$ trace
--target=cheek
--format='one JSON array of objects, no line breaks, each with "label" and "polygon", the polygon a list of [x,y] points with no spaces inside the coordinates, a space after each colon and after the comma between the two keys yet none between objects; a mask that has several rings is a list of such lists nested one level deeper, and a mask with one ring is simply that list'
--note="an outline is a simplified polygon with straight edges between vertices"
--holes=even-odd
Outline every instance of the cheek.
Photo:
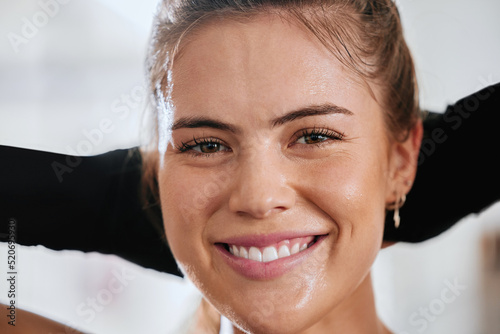
[{"label": "cheek", "polygon": [[188,263],[195,264],[210,265],[210,260],[206,250],[208,246],[204,237],[208,219],[215,207],[216,199],[220,197],[222,192],[222,184],[213,176],[218,174],[202,173],[195,173],[181,167],[169,168],[167,163],[165,167],[159,174],[159,186],[165,231],[169,245],[177,261],[184,265]]},{"label": "cheek", "polygon": [[325,274],[323,294],[327,296],[323,302],[328,305],[333,300],[339,300],[352,293],[367,275],[380,249],[383,237],[385,210],[386,164],[383,159],[377,158],[381,155],[363,151],[363,155],[347,154],[340,155],[331,160],[313,167],[302,179],[300,189],[304,198],[322,211],[336,227],[338,234],[335,238],[334,246],[329,252]]},{"label": "cheek", "polygon": [[308,199],[331,219],[332,223],[337,225],[338,230],[337,251],[346,251],[346,261],[352,260],[357,257],[373,258],[377,255],[383,236],[385,212],[385,198],[387,174],[387,164],[381,153],[372,153],[368,150],[358,154],[345,154],[337,156],[325,163],[316,165],[303,179],[301,188],[304,198]]},{"label": "cheek", "polygon": [[321,164],[315,165],[303,179],[302,188],[308,198],[333,218],[339,222],[348,222],[354,225],[363,225],[370,224],[374,213],[383,211],[385,203],[385,192],[387,175],[386,171],[387,167],[386,163],[379,158],[349,154],[345,154],[341,157],[337,156]]}]

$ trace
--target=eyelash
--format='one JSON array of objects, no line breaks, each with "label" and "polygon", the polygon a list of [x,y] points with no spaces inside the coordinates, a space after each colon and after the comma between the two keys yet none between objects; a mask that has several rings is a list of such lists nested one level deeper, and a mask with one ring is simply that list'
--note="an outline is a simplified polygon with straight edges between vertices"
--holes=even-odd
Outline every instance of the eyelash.
[{"label": "eyelash", "polygon": [[340,133],[326,128],[319,128],[313,127],[315,128],[301,130],[295,137],[293,142],[289,146],[296,144],[299,139],[303,137],[318,136],[326,137],[327,139],[323,141],[317,143],[309,144],[304,144],[307,145],[313,145],[318,146],[322,144],[328,140],[328,139],[333,140],[343,140],[345,136],[344,133]]},{"label": "eyelash", "polygon": [[[337,140],[339,141],[344,139],[345,135],[341,133],[325,128],[317,128],[315,127],[311,129],[304,129],[298,132],[294,137],[293,143],[290,144],[289,147],[295,145],[300,138],[310,136],[320,136],[328,138],[323,141],[317,143],[309,144],[303,144],[308,146],[312,145],[319,146],[321,145],[329,139],[332,140]],[[181,145],[176,146],[177,150],[181,153],[189,153],[195,156],[203,156],[208,157],[220,152],[220,151],[212,153],[206,153],[194,151],[193,148],[199,145],[206,144],[215,144],[222,145],[229,148],[228,152],[232,150],[219,139],[211,137],[198,139],[193,136],[192,144],[188,142],[181,142]]]},{"label": "eyelash", "polygon": [[198,139],[194,137],[193,136],[193,141],[192,139],[193,144],[190,144],[186,142],[181,142],[181,145],[180,145],[176,147],[179,152],[184,153],[188,152],[196,156],[209,156],[213,154],[214,153],[209,153],[197,152],[193,150],[193,148],[199,145],[206,144],[215,144],[222,145],[228,147],[222,141],[216,138],[208,137],[210,138],[204,138]]}]

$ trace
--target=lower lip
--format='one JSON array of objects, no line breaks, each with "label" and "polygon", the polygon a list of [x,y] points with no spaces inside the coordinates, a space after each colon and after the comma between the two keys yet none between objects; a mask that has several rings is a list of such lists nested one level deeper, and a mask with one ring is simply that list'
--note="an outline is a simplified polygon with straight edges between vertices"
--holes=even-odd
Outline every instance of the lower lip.
[{"label": "lower lip", "polygon": [[215,245],[218,252],[230,267],[238,273],[250,279],[257,280],[270,280],[282,276],[287,272],[296,267],[308,258],[319,245],[329,235],[324,235],[318,237],[316,242],[307,249],[295,254],[269,262],[261,262],[234,256],[221,244]]}]

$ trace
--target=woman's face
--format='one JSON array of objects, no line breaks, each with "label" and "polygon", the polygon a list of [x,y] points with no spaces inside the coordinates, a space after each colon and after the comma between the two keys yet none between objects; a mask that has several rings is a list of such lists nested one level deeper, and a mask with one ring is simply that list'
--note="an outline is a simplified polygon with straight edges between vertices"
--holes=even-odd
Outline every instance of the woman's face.
[{"label": "woman's face", "polygon": [[232,21],[207,25],[189,37],[174,64],[172,100],[175,110],[172,138],[159,173],[160,194],[167,238],[174,255],[183,270],[217,309],[240,326],[257,332],[290,333],[307,328],[323,317],[335,307],[340,309],[348,303],[365,280],[382,242],[386,203],[394,201],[395,158],[396,146],[388,138],[381,109],[366,86],[357,83],[324,46],[303,29],[279,19],[260,17],[244,23]]}]

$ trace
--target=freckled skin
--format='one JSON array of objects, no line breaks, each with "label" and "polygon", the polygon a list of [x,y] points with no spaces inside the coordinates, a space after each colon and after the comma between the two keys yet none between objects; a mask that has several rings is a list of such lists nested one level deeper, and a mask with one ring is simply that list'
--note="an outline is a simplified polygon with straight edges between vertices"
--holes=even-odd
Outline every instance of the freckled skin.
[{"label": "freckled skin", "polygon": [[[391,142],[385,128],[382,111],[365,86],[356,83],[355,79],[315,38],[300,27],[269,16],[260,16],[244,23],[229,21],[208,24],[189,39],[173,66],[173,103],[175,107],[175,118],[205,116],[230,124],[239,129],[237,133],[211,128],[183,128],[175,130],[159,174],[159,185],[167,239],[178,263],[216,309],[244,329],[253,333],[383,333],[387,330],[377,321],[369,272],[382,243],[386,204],[396,200],[395,194],[410,191],[400,176],[413,180],[422,126],[418,124],[405,143]],[[282,276],[271,280],[252,280],[237,273],[226,264],[215,249],[214,242],[229,237],[282,231],[318,231],[329,234],[307,260]],[[311,105],[320,105],[330,103],[350,110],[352,115],[336,114],[305,117],[274,127],[269,124],[270,120],[287,112]],[[193,138],[215,138],[224,144],[219,152],[196,156],[193,151],[179,152],[176,146],[192,142]],[[329,139],[317,144],[302,144],[297,140],[303,129],[325,128],[344,134],[341,140]]]}]

